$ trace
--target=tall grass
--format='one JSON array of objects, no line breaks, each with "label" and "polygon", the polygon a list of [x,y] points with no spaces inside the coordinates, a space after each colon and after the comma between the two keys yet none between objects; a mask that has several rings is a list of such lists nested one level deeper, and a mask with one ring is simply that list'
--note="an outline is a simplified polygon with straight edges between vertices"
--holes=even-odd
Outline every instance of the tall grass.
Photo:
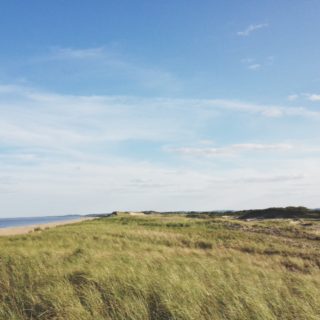
[{"label": "tall grass", "polygon": [[152,216],[136,217],[124,216],[94,220],[40,231],[27,235],[0,238],[0,319],[65,319],[69,320],[92,319],[252,319],[320,319],[320,242],[318,238],[319,224],[313,221],[309,227],[287,222],[249,222],[219,218],[195,219],[182,216]]}]

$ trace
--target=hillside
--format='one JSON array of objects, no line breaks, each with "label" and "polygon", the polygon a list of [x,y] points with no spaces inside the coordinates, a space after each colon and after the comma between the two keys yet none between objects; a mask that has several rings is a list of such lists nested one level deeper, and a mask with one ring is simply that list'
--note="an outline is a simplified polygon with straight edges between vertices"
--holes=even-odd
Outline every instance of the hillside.
[{"label": "hillside", "polygon": [[66,319],[70,320],[111,319],[155,320],[160,319],[235,319],[239,320],[256,319],[320,319],[320,223],[316,220],[245,221],[234,218],[208,216],[204,219],[195,219],[182,214],[134,216],[121,214],[116,216],[97,219],[47,230],[40,230],[27,235],[0,238],[0,319],[6,320],[21,319]]}]

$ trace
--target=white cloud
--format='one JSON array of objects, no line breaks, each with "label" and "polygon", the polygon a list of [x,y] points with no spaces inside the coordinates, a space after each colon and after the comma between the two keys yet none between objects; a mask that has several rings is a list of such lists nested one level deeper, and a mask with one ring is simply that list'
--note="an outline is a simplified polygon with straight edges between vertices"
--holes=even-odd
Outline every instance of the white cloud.
[{"label": "white cloud", "polygon": [[56,63],[68,63],[68,68],[75,71],[77,77],[81,73],[90,74],[93,78],[98,75],[100,77],[112,78],[115,80],[123,79],[123,81],[134,81],[135,85],[139,85],[147,89],[156,89],[165,90],[169,92],[178,92],[182,87],[182,81],[168,70],[164,70],[155,66],[144,64],[133,59],[115,49],[114,47],[103,46],[101,47],[86,48],[56,47],[51,48],[50,52],[31,60],[36,64],[43,63],[45,64],[53,61]]},{"label": "white cloud", "polygon": [[258,114],[265,117],[277,118],[282,117],[305,117],[309,118],[320,119],[320,112],[310,110],[310,109],[302,107],[291,107],[272,105],[263,105],[248,103],[243,102],[234,100],[213,99],[211,100],[205,100],[202,102],[206,105],[219,109],[228,109],[241,112],[245,112],[249,113]]},{"label": "white cloud", "polygon": [[252,64],[248,66],[248,69],[255,71],[259,70],[260,68],[261,70],[261,64],[259,64],[255,63],[257,64]]},{"label": "white cloud", "polygon": [[169,148],[169,151],[177,153],[184,155],[197,156],[202,156],[233,155],[240,154],[244,152],[265,152],[286,151],[290,150],[294,147],[290,144],[268,144],[246,143],[241,144],[236,144],[228,146],[215,148],[214,147],[204,148],[183,147],[177,148]]},{"label": "white cloud", "polygon": [[246,66],[249,70],[253,71],[257,71],[263,68],[266,68],[272,66],[274,62],[274,56],[268,56],[260,61],[256,61],[256,59],[252,58],[244,58],[240,60],[242,64]]},{"label": "white cloud", "polygon": [[7,145],[40,147],[57,146],[58,149],[90,145],[94,143],[102,143],[108,141],[124,141],[130,139],[143,139],[151,141],[158,141],[191,136],[195,133],[198,119],[199,123],[204,123],[204,116],[209,119],[227,111],[251,114],[269,118],[292,117],[302,117],[316,119],[320,119],[320,112],[301,107],[291,107],[256,104],[224,99],[165,99],[112,96],[84,96],[62,95],[44,92],[31,88],[19,86],[0,86],[4,89],[0,95],[0,111],[2,115],[0,119],[0,141]]},{"label": "white cloud", "polygon": [[320,94],[307,94],[307,99],[311,101],[316,102],[320,101]]},{"label": "white cloud", "polygon": [[[146,98],[119,96],[83,96],[58,94],[21,86],[0,86],[0,142],[2,146],[0,160],[0,200],[4,215],[54,214],[105,211],[120,209],[156,209],[160,210],[241,208],[245,207],[275,205],[274,196],[266,196],[277,188],[287,191],[288,195],[278,200],[299,201],[299,197],[290,196],[303,182],[313,185],[302,191],[311,206],[316,201],[314,196],[319,190],[320,173],[317,149],[307,153],[292,143],[239,143],[214,147],[220,139],[216,139],[210,130],[215,126],[221,126],[221,118],[227,118],[225,130],[232,130],[232,118],[241,119],[264,121],[270,125],[274,120],[279,124],[282,117],[287,129],[290,116],[300,118],[307,122],[311,117],[313,122],[320,120],[320,113],[307,108],[296,108],[283,106],[263,105],[225,99],[194,99]],[[193,146],[199,140],[199,147],[176,148],[171,151],[181,154],[198,155],[194,158],[176,157],[163,150],[163,146]],[[239,137],[238,141],[249,141],[243,138]],[[238,139],[236,130],[232,136]],[[254,157],[258,154],[267,155],[262,157]],[[233,158],[229,155],[241,155]],[[309,144],[316,143],[313,139]]]},{"label": "white cloud", "polygon": [[[28,169],[11,165],[0,169],[0,176],[5,174],[16,178],[14,184],[2,186],[7,192],[0,195],[1,202],[4,214],[8,215],[13,214],[51,214],[74,213],[107,212],[115,210],[144,210],[148,209],[165,210],[192,210],[237,209],[291,204],[315,206],[317,202],[315,197],[318,193],[320,171],[316,163],[305,161],[296,164],[286,161],[286,163],[277,163],[280,168],[272,167],[262,170],[246,167],[238,169],[216,170],[212,168],[197,169],[184,167],[179,169],[143,162],[136,162],[119,160],[112,163],[95,163],[68,161],[62,163],[44,163],[39,166],[30,166]],[[282,165],[287,166],[287,170],[283,170]],[[280,197],[281,192],[286,194]]]},{"label": "white cloud", "polygon": [[287,99],[289,101],[296,101],[299,97],[299,95],[297,94],[292,94],[288,96]]},{"label": "white cloud", "polygon": [[236,182],[240,182],[257,183],[265,183],[288,182],[301,181],[306,178],[305,175],[301,174],[296,174],[292,173],[294,174],[282,175],[259,175],[248,177],[243,178],[238,181],[234,181]]},{"label": "white cloud", "polygon": [[294,147],[290,144],[264,144],[250,143],[246,143],[244,144],[236,144],[231,146],[230,148],[234,150],[247,151],[273,151],[280,150],[278,151],[289,150],[293,148]]},{"label": "white cloud", "polygon": [[255,59],[251,58],[243,58],[242,60],[241,58],[241,63],[246,64],[250,64],[254,63]]},{"label": "white cloud", "polygon": [[292,94],[287,97],[287,100],[290,101],[295,101],[300,98],[303,97],[307,100],[309,101],[316,102],[320,101],[320,94],[319,94],[302,93],[298,94]]},{"label": "white cloud", "polygon": [[49,57],[46,58],[51,59],[93,59],[102,58],[105,54],[105,47],[89,48],[78,49],[72,48],[64,48],[56,47],[58,48],[53,48]]},{"label": "white cloud", "polygon": [[242,31],[238,31],[237,34],[239,36],[244,36],[244,37],[248,36],[253,32],[263,28],[265,28],[269,26],[267,23],[263,23],[265,24],[258,24],[254,25],[254,24],[249,25],[246,29]]}]

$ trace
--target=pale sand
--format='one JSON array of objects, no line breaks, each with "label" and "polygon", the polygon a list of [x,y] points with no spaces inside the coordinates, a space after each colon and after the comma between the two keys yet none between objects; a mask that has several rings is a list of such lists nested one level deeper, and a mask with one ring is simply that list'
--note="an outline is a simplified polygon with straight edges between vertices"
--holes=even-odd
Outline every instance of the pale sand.
[{"label": "pale sand", "polygon": [[55,222],[47,223],[32,225],[25,226],[0,228],[0,236],[6,236],[13,235],[26,234],[32,232],[35,228],[39,228],[43,229],[47,228],[51,228],[62,225],[72,224],[77,223],[83,221],[95,219],[95,218],[86,217],[88,218],[83,217],[85,218],[81,218],[73,220],[68,220]]},{"label": "pale sand", "polygon": [[142,212],[129,212],[129,215],[136,216],[143,216],[146,215]]}]

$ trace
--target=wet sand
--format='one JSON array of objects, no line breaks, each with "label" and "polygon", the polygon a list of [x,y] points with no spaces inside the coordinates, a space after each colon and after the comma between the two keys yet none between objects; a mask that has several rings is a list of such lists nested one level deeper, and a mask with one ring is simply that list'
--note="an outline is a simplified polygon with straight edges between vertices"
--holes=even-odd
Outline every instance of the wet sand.
[{"label": "wet sand", "polygon": [[91,220],[96,218],[84,218],[86,217],[82,218],[71,220],[60,221],[47,223],[39,224],[24,226],[14,227],[10,227],[0,228],[0,236],[6,236],[15,235],[26,234],[32,232],[35,228],[39,228],[43,229],[52,228],[57,226],[71,224],[78,223],[82,221]]}]

